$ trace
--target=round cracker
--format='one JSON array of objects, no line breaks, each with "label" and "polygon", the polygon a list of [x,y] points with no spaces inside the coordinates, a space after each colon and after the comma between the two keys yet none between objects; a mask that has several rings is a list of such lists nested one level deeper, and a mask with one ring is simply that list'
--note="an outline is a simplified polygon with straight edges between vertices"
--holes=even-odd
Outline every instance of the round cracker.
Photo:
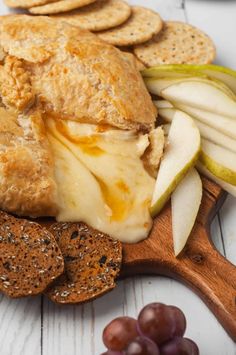
[{"label": "round cracker", "polygon": [[65,264],[65,271],[63,275],[57,279],[53,285],[46,291],[46,295],[53,301],[59,304],[77,304],[86,302],[96,298],[112,290],[115,286],[115,282],[120,270],[122,259],[122,243],[113,239],[109,236],[90,227],[84,223],[55,223],[49,229],[57,241],[63,255]]},{"label": "round cracker", "polygon": [[0,210],[0,291],[4,293],[8,296],[14,298],[40,294],[59,276],[64,272],[64,264],[62,254],[52,234],[45,228],[34,222],[20,218],[16,218]]},{"label": "round cracker", "polygon": [[130,18],[123,24],[113,29],[105,31],[98,33],[99,37],[108,43],[118,46],[128,46],[143,43],[147,41],[152,38],[152,36],[160,32],[163,24],[160,15],[149,9],[142,7],[136,6],[132,8],[132,13]]},{"label": "round cracker", "polygon": [[4,0],[4,2],[8,7],[15,8],[25,8],[27,9],[35,6],[44,5],[58,0]]},{"label": "round cracker", "polygon": [[78,8],[88,5],[96,1],[97,0],[60,0],[62,1],[58,1],[41,6],[36,6],[29,9],[29,12],[33,14],[43,15],[44,14],[52,14],[65,12]]},{"label": "round cracker", "polygon": [[215,59],[216,51],[213,41],[204,33],[200,30],[186,23],[169,21],[165,23],[162,31],[148,42],[142,45],[140,45],[134,48],[134,53],[143,63],[149,67],[162,64],[206,64],[210,63]]},{"label": "round cracker", "polygon": [[90,5],[84,7],[80,9],[77,9],[62,15],[61,14],[52,16],[53,18],[58,20],[62,20],[72,25],[78,26],[84,29],[86,29],[94,32],[109,29],[113,27],[118,26],[126,21],[130,17],[131,13],[131,8],[125,1],[121,0],[99,0],[94,3]]}]

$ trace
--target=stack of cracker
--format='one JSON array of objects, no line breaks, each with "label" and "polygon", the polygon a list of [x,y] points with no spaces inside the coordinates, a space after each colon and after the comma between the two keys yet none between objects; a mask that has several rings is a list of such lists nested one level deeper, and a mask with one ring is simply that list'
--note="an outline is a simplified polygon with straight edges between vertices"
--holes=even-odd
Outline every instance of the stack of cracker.
[{"label": "stack of cracker", "polygon": [[0,291],[9,297],[15,298],[38,295],[43,293],[56,303],[65,304],[71,303],[75,304],[87,302],[106,293],[115,287],[115,281],[120,271],[122,259],[122,244],[105,234],[95,230],[83,223],[47,223],[42,225],[22,218],[17,218],[0,210]]},{"label": "stack of cracker", "polygon": [[[164,64],[207,64],[213,61],[216,53],[214,44],[210,38],[204,33],[198,29],[186,23],[169,21],[164,22],[158,13],[146,8],[138,6],[132,7],[122,0],[17,0],[4,0],[9,7],[27,9],[31,15],[45,15],[53,17],[56,21],[64,21],[68,23],[96,33],[102,39],[108,43],[118,47],[122,50],[128,52],[131,59],[136,61],[137,69],[141,70],[147,67]],[[135,58],[131,58],[134,53]]]}]

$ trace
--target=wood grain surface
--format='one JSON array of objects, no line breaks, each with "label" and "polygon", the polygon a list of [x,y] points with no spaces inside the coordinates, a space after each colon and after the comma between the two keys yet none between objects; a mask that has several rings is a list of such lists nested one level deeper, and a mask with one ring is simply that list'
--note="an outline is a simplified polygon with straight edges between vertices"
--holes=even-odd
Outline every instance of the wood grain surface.
[{"label": "wood grain surface", "polygon": [[[233,340],[236,341],[236,267],[218,252],[211,239],[209,228],[213,219],[225,200],[227,195],[217,184],[202,176],[203,192],[202,200],[197,219],[186,246],[180,255],[176,259],[174,252],[172,232],[171,209],[170,202],[165,206],[159,215],[155,218],[152,230],[148,238],[138,243],[132,244],[123,244],[123,258],[121,274],[121,278],[143,274],[153,274],[171,277],[184,283],[199,295],[216,317]],[[37,220],[44,227],[49,228],[51,224],[56,221],[52,219]]]},{"label": "wood grain surface", "polygon": [[[226,333],[213,314],[198,297],[189,288],[170,278],[149,275],[145,276],[138,276],[119,281],[114,291],[95,301],[82,306],[60,307],[42,297],[31,299],[9,300],[5,296],[0,295],[0,355],[99,355],[105,350],[102,341],[102,331],[106,324],[116,316],[127,315],[136,317],[141,308],[147,303],[157,301],[178,306],[185,312],[188,324],[186,336],[195,340],[199,346],[201,355],[236,355],[236,345]],[[164,19],[187,21],[201,28],[211,35],[217,46],[218,51],[217,62],[236,68],[236,49],[235,42],[236,24],[235,20],[236,2],[231,0],[128,0],[129,3],[149,7],[159,12]],[[234,198],[228,197],[223,207],[214,220],[211,227],[211,235],[217,249],[233,263],[236,264],[236,202]],[[11,12],[1,0],[0,9],[1,15]]]},{"label": "wood grain surface", "polygon": [[173,252],[173,243],[171,221],[171,209],[169,204],[164,208],[159,216],[155,219],[153,228],[149,238],[135,245],[128,244],[124,245],[124,255],[122,277],[140,274],[157,274],[172,277],[183,282],[193,289],[202,299],[212,311],[235,342],[236,340],[236,267],[228,261],[217,251],[210,238],[209,227],[213,217],[221,206],[227,195],[217,185],[203,177],[203,185],[204,189],[202,201],[197,220],[191,234],[186,247],[179,257],[175,258]]}]

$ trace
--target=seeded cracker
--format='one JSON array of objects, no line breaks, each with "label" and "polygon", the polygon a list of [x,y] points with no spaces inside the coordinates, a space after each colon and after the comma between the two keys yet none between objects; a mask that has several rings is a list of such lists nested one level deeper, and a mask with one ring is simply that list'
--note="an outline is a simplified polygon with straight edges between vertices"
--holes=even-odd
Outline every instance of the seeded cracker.
[{"label": "seeded cracker", "polygon": [[65,12],[78,8],[88,5],[96,1],[97,0],[63,0],[51,3],[41,6],[36,6],[29,9],[29,11],[33,14],[42,14],[40,15],[47,14],[52,14]]},{"label": "seeded cracker", "polygon": [[43,292],[51,282],[64,272],[64,264],[62,255],[53,236],[48,230],[33,222],[23,219],[19,219],[9,215],[4,212],[0,212],[0,290],[8,296],[14,298],[39,294]]},{"label": "seeded cracker", "polygon": [[158,13],[146,8],[136,6],[132,8],[132,13],[130,18],[123,24],[113,29],[105,31],[98,33],[99,37],[108,43],[118,46],[128,46],[143,43],[151,39],[153,35],[161,31],[162,27],[162,21]]},{"label": "seeded cracker", "polygon": [[34,6],[42,5],[50,3],[55,1],[57,0],[4,0],[4,2],[8,7],[15,8],[30,8]]},{"label": "seeded cracker", "polygon": [[198,29],[188,24],[180,22],[165,22],[163,29],[159,34],[155,36],[148,42],[134,48],[134,53],[143,63],[149,67],[162,64],[206,64],[210,63],[215,59],[216,51],[213,41],[204,33]]},{"label": "seeded cracker", "polygon": [[125,1],[119,0],[97,0],[96,2],[90,5],[69,12],[64,14],[60,14],[52,16],[55,20],[62,20],[72,25],[78,26],[84,29],[92,31],[100,31],[112,28],[121,24],[127,20],[131,14],[131,8]]},{"label": "seeded cracker", "polygon": [[46,293],[49,298],[56,303],[71,304],[86,302],[104,294],[115,287],[115,280],[120,270],[122,258],[122,245],[120,241],[115,241],[110,237],[89,227],[83,223],[55,223],[50,228],[51,233],[55,236],[63,255],[65,264],[65,272]]}]

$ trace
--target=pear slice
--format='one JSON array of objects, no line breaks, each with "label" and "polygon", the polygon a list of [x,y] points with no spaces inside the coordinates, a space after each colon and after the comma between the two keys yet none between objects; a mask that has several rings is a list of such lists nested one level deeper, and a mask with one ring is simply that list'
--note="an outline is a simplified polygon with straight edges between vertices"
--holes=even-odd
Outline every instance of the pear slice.
[{"label": "pear slice", "polygon": [[[171,108],[159,108],[158,111],[159,116],[161,116],[166,122],[170,123],[172,122],[174,117],[176,113],[176,112],[180,111],[182,111],[177,109],[173,107]],[[184,112],[182,113],[185,115],[187,115]]]},{"label": "pear slice", "polygon": [[187,67],[190,65],[180,65],[182,64],[176,65],[168,64],[166,65],[160,65],[145,69],[141,72],[143,77],[146,78],[170,78],[174,77],[177,78],[177,77],[181,78],[188,77],[203,77],[207,78],[206,74],[202,73],[198,70],[193,70]]},{"label": "pear slice", "polygon": [[185,105],[180,104],[176,102],[174,102],[174,106],[184,112],[185,112],[194,118],[217,130],[231,138],[236,139],[236,121],[231,118],[202,110]]},{"label": "pear slice", "polygon": [[175,102],[215,113],[221,115],[227,116],[236,119],[236,101],[234,100],[224,92],[218,88],[215,84],[213,86],[210,81],[186,79],[176,83],[166,88],[161,91],[161,96],[170,101]]},{"label": "pear slice", "polygon": [[[202,137],[210,141],[227,149],[236,153],[236,140],[233,139],[223,134],[217,130],[197,120],[195,120],[195,124],[196,124],[200,132],[201,136]],[[159,109],[159,115],[163,118],[168,122],[172,122],[173,118],[177,111],[176,109],[172,108],[163,108]]]},{"label": "pear slice", "polygon": [[212,174],[226,182],[233,185],[236,185],[236,155],[235,153],[202,138],[201,152],[199,158],[200,161]]},{"label": "pear slice", "polygon": [[196,165],[198,171],[210,179],[215,182],[220,186],[226,191],[233,196],[236,197],[236,186],[229,184],[226,182],[218,178],[209,171],[202,163],[198,161]]},{"label": "pear slice", "polygon": [[[219,80],[225,84],[235,93],[236,93],[236,71],[232,70],[232,69],[216,65],[202,65],[204,66],[200,66],[199,70],[203,73],[207,75],[208,77],[213,78]],[[194,67],[198,70],[197,66]]]},{"label": "pear slice", "polygon": [[236,101],[236,97],[234,93],[224,84],[216,79],[212,80],[202,77],[186,77],[188,78],[182,77],[173,77],[167,78],[169,77],[165,78],[144,78],[145,83],[150,93],[157,95],[162,97],[162,91],[170,86],[178,83],[193,82],[205,84],[215,88],[216,89],[223,92],[226,96],[230,98],[234,101]]},{"label": "pear slice", "polygon": [[177,77],[202,76],[206,76],[212,79],[216,79],[222,82],[228,86],[236,94],[236,71],[228,68],[217,65],[209,64],[211,65],[203,65],[181,64],[176,64],[172,65],[164,65],[158,66],[151,68],[143,70],[141,74],[145,77],[166,77],[164,78]]},{"label": "pear slice", "polygon": [[182,81],[182,78],[177,78],[173,77],[175,78],[157,78],[159,79],[153,78],[144,78],[145,83],[147,88],[150,93],[159,96],[161,96],[161,92],[168,87],[176,83],[178,83]]},{"label": "pear slice", "polygon": [[191,118],[186,119],[179,111],[175,116],[171,125],[168,137],[168,144],[166,148],[164,156],[161,162],[156,182],[151,205],[151,213],[153,217],[159,213],[169,198],[171,194],[190,168],[194,165],[198,157],[200,149],[200,134],[198,129]]},{"label": "pear slice", "polygon": [[162,125],[163,130],[164,132],[164,136],[167,137],[168,137],[169,132],[170,130],[171,124],[170,123]]},{"label": "pear slice", "polygon": [[165,100],[154,100],[153,102],[155,106],[159,109],[166,108],[174,108],[173,103],[172,105],[169,101]]},{"label": "pear slice", "polygon": [[236,153],[236,140],[231,138],[217,130],[199,121],[195,120],[195,122],[200,131],[201,137],[206,139],[213,143],[231,151],[235,153]]},{"label": "pear slice", "polygon": [[172,194],[171,199],[172,223],[172,230],[173,236],[174,250],[175,256],[179,255],[183,249],[189,237],[195,222],[198,213],[202,198],[202,182],[200,177],[196,169],[192,168],[182,180]]},{"label": "pear slice", "polygon": [[[158,96],[162,96],[162,91],[172,85],[177,84],[175,83],[180,83],[187,80],[196,81],[200,80],[204,82],[208,82],[209,80],[202,78],[199,79],[195,77],[189,77],[185,78],[181,77],[168,77],[162,78],[144,78],[145,83],[147,88],[150,93]],[[222,84],[214,83],[216,87],[222,90],[226,93],[228,93],[228,89]]]}]

